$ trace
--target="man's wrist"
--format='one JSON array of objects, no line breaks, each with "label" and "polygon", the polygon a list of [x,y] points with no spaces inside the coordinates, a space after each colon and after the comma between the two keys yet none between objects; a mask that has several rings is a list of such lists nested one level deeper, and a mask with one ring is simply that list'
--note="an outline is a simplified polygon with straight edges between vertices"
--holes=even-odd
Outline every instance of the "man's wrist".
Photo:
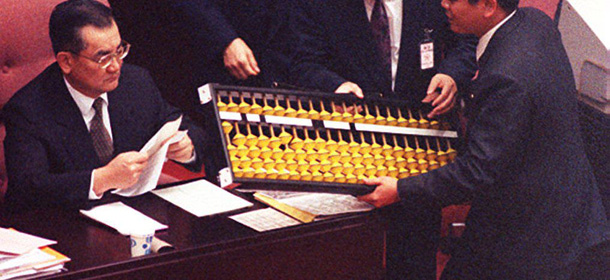
[{"label": "man's wrist", "polygon": [[182,161],[180,161],[174,160],[182,164],[186,164],[186,165],[194,163],[196,160],[197,159],[195,150],[193,145],[191,156],[188,160]]}]

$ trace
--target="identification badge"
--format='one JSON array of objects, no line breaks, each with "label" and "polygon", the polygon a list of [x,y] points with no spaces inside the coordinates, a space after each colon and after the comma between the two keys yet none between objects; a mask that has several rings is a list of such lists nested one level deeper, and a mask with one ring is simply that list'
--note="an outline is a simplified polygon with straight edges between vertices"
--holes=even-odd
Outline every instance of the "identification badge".
[{"label": "identification badge", "polygon": [[434,43],[431,37],[432,29],[425,29],[425,38],[420,44],[420,54],[421,70],[425,70],[429,69],[434,68]]},{"label": "identification badge", "polygon": [[420,43],[421,64],[421,69],[424,70],[430,69],[434,67],[434,43],[432,42],[425,42],[421,44]]}]

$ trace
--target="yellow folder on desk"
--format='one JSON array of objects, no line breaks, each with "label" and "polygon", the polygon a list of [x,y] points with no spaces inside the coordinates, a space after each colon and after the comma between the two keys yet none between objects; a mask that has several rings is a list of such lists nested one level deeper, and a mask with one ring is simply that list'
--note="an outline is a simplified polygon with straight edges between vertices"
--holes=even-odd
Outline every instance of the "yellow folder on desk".
[{"label": "yellow folder on desk", "polygon": [[47,262],[41,263],[40,263],[34,266],[34,268],[38,270],[46,268],[65,263],[71,260],[70,258],[49,247],[44,247],[40,250],[50,255],[55,257],[56,258]]},{"label": "yellow folder on desk", "polygon": [[253,195],[255,199],[283,213],[291,217],[304,223],[310,223],[315,219],[316,215],[306,211],[299,209],[278,201],[270,197],[257,192]]}]

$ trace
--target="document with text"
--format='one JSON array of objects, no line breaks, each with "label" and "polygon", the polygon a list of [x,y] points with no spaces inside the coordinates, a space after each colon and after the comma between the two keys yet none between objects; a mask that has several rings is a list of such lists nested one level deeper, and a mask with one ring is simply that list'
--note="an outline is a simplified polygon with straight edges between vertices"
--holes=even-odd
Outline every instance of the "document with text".
[{"label": "document with text", "polygon": [[301,222],[272,208],[265,208],[231,216],[229,218],[233,220],[251,228],[259,232],[262,232],[286,227],[298,225],[302,224]]},{"label": "document with text", "polygon": [[148,154],[149,159],[146,167],[140,176],[136,184],[130,188],[113,190],[113,193],[126,197],[136,196],[147,192],[155,188],[161,173],[166,157],[168,148],[170,144],[180,141],[186,135],[186,131],[178,131],[182,120],[182,116],[177,119],[166,123],[146,144],[140,151],[140,152]]},{"label": "document with text", "polygon": [[[344,214],[369,211],[373,210],[375,207],[365,202],[357,200],[357,198],[351,195],[326,193],[289,192],[287,191],[258,191],[266,196],[274,199],[279,202],[314,215],[316,220],[326,219]],[[265,231],[303,224],[299,220],[272,208],[266,208],[228,217],[242,224],[260,232]]]}]

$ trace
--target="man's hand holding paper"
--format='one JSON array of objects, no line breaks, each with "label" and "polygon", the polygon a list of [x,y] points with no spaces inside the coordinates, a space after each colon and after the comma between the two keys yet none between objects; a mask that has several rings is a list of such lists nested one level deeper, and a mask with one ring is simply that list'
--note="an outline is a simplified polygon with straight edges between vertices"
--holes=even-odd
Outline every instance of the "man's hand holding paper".
[{"label": "man's hand holding paper", "polygon": [[177,157],[176,152],[178,153],[178,156],[182,156],[190,151],[191,155],[184,161],[188,161],[192,156],[193,145],[189,137],[187,136],[186,131],[178,131],[183,117],[181,117],[173,121],[167,123],[152,137],[140,151],[139,154],[146,155],[147,161],[140,173],[141,173],[132,187],[114,190],[113,193],[125,196],[136,196],[147,192],[155,188],[167,155],[169,158],[168,149],[170,145],[174,145],[174,152],[172,155],[172,159],[176,160],[183,157]]},{"label": "man's hand holding paper", "polygon": [[147,166],[149,157],[146,153],[132,151],[119,154],[104,167],[94,170],[94,181],[93,190],[98,197],[110,189],[128,189],[134,185],[138,180],[142,172]]},{"label": "man's hand holding paper", "polygon": [[167,157],[168,159],[176,161],[182,163],[186,163],[192,161],[194,156],[194,146],[191,139],[185,131],[180,131],[175,134],[175,136],[170,139],[170,144],[168,148]]}]

